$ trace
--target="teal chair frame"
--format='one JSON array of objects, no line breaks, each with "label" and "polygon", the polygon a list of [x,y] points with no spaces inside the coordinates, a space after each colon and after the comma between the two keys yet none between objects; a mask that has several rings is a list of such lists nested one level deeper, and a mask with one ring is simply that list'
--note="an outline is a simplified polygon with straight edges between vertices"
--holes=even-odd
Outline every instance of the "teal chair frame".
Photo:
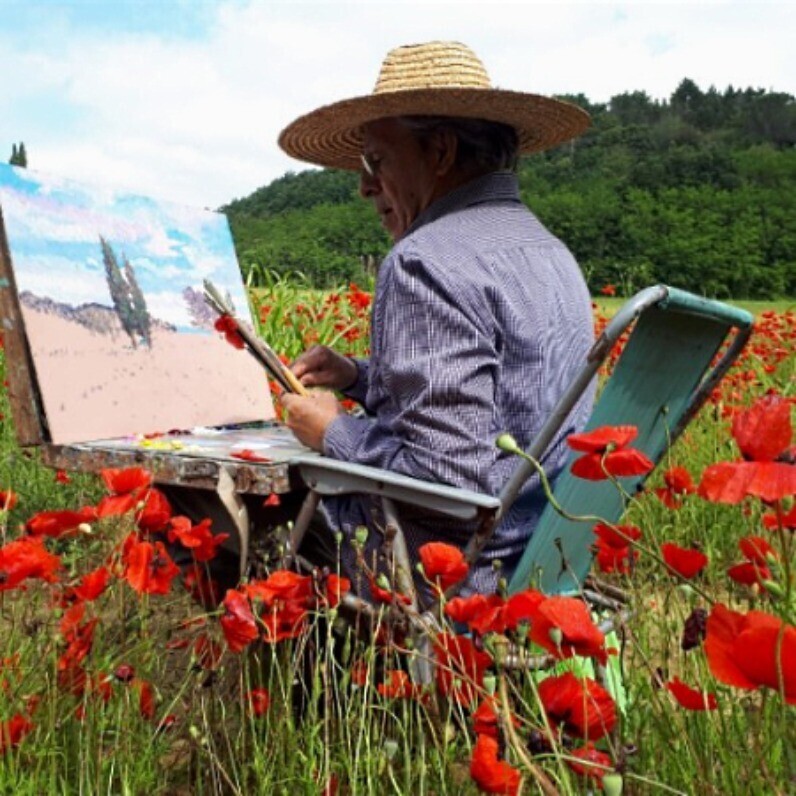
[{"label": "teal chair frame", "polygon": [[[581,370],[525,453],[539,462],[564,425],[569,414],[623,334],[632,327],[628,341],[593,410],[586,429],[607,425],[635,425],[639,433],[633,444],[657,464],[674,443],[741,352],[751,333],[753,318],[748,312],[660,284],[640,291],[614,315],[592,347]],[[498,496],[426,482],[382,470],[314,456],[304,456],[294,460],[309,491],[289,537],[284,565],[301,563],[296,552],[322,497],[360,492],[380,499],[386,522],[385,541],[395,562],[396,586],[412,598],[411,610],[432,617],[436,612],[433,606],[419,606],[400,522],[401,502],[465,520],[480,520],[464,554],[471,563],[477,560],[500,520],[536,468],[521,457],[513,474]],[[508,585],[511,594],[532,585],[548,593],[579,593],[592,563],[593,521],[568,520],[548,505],[532,534],[524,554]],[[570,515],[596,515],[611,523],[619,522],[628,501],[612,482],[588,482],[572,476],[567,466],[554,484],[554,496]],[[642,487],[645,477],[620,479],[627,496]],[[352,598],[352,608],[369,610],[360,598]]]}]

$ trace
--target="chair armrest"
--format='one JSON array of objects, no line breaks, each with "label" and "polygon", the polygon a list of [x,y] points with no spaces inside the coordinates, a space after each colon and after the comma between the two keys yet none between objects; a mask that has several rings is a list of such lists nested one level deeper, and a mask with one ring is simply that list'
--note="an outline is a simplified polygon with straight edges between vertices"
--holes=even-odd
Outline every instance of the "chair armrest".
[{"label": "chair armrest", "polygon": [[290,463],[298,468],[301,477],[308,487],[323,496],[333,496],[356,493],[380,496],[466,520],[474,519],[485,514],[497,513],[501,505],[500,500],[496,497],[464,489],[424,481],[381,469],[313,455],[300,455],[293,458]]}]

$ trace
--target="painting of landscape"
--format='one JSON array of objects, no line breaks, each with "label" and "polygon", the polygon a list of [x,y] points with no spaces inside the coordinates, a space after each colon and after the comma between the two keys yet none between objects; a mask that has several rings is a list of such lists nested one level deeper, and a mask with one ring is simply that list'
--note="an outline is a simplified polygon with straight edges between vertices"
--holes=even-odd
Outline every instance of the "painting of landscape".
[{"label": "painting of landscape", "polygon": [[203,280],[208,279],[230,298],[239,317],[249,321],[249,309],[227,221],[223,215],[73,182],[3,165],[0,169],[0,210],[28,343],[52,443],[67,443],[269,419],[274,412],[265,374],[251,356],[228,345],[212,325],[216,316],[201,297]]}]

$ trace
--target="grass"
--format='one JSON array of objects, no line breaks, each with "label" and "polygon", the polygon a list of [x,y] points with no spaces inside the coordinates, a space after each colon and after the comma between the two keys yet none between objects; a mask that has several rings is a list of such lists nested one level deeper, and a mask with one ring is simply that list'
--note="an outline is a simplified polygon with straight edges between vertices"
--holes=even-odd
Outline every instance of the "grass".
[{"label": "grass", "polygon": [[[124,543],[138,533],[135,515],[107,516],[79,532],[44,540],[63,567],[53,583],[32,577],[15,589],[0,589],[0,794],[243,794],[474,794],[480,792],[469,771],[476,740],[471,707],[454,697],[471,692],[479,703],[495,694],[501,755],[523,779],[525,792],[586,793],[598,786],[569,765],[584,741],[547,723],[541,699],[545,678],[562,673],[506,675],[495,665],[471,688],[472,669],[456,671],[443,693],[433,685],[418,689],[397,676],[421,650],[408,649],[402,636],[383,636],[379,645],[339,632],[338,608],[310,607],[304,633],[275,645],[257,641],[235,654],[219,611],[202,608],[174,578],[167,594],[142,593],[132,586],[130,555]],[[762,530],[763,504],[754,498],[732,507],[686,495],[679,510],[668,509],[654,493],[668,467],[683,466],[698,481],[707,465],[739,457],[728,426],[730,414],[771,389],[793,398],[794,374],[792,304],[746,307],[759,315],[772,308],[776,317],[763,325],[751,351],[670,454],[625,518],[642,529],[641,553],[630,572],[602,576],[629,591],[635,611],[611,661],[623,670],[626,695],[615,726],[595,743],[611,771],[606,792],[621,778],[625,793],[785,794],[796,784],[796,732],[792,709],[774,688],[738,688],[717,678],[702,645],[685,652],[680,646],[685,622],[696,611],[721,603],[744,615],[750,608],[794,625],[794,534]],[[261,333],[290,358],[312,342],[331,343],[348,353],[366,354],[367,295],[352,289],[319,295],[285,281],[254,297]],[[1,398],[0,487],[18,493],[18,504],[2,516],[0,570],[8,566],[8,551],[36,512],[98,504],[107,490],[97,478],[73,474],[67,484],[41,465],[36,452],[17,448],[6,398]],[[748,535],[765,535],[780,559],[772,567],[779,591],[745,587],[727,579],[726,570],[742,558],[737,542]],[[700,547],[711,563],[692,584],[672,575],[657,560],[661,542]],[[717,710],[692,712],[680,706],[665,686],[675,678],[717,696]],[[71,589],[103,564],[110,570],[109,586],[80,610]],[[491,634],[479,654],[500,661],[501,634]],[[269,705],[261,712],[253,709],[252,693],[265,688]],[[610,314],[616,302],[599,300],[598,314]],[[508,730],[509,706],[518,726]]]}]

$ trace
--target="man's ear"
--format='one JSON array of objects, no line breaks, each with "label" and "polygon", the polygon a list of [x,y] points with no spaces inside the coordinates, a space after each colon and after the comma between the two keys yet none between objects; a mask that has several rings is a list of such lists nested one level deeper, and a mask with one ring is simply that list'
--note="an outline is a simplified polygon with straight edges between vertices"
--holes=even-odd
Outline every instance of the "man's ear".
[{"label": "man's ear", "polygon": [[446,176],[453,168],[455,163],[458,150],[458,139],[454,132],[443,128],[437,132],[434,143],[434,151],[436,159],[436,164],[435,173],[441,177]]}]

